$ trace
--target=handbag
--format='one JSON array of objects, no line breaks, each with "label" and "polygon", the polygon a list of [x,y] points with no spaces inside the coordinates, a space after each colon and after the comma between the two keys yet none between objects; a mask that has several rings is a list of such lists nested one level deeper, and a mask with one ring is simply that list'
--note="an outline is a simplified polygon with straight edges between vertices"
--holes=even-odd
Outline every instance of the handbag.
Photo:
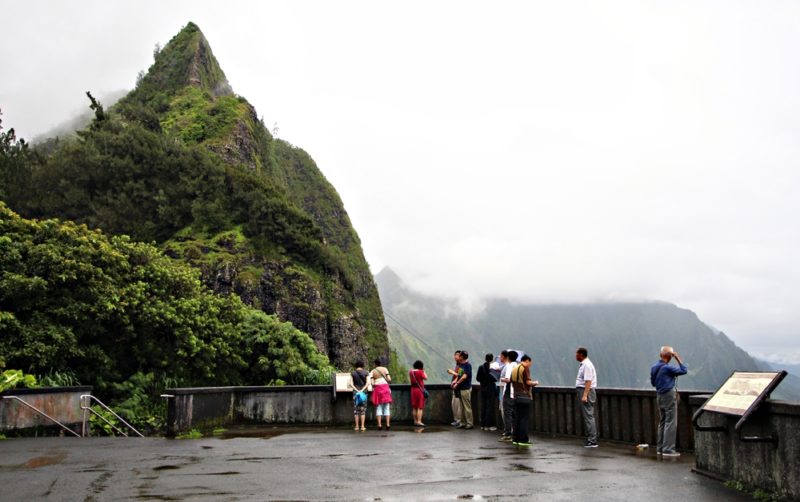
[{"label": "handbag", "polygon": [[423,395],[425,399],[428,399],[429,395],[429,394],[428,390],[422,387],[417,380],[415,372],[412,370],[411,374],[417,387],[423,391]]}]

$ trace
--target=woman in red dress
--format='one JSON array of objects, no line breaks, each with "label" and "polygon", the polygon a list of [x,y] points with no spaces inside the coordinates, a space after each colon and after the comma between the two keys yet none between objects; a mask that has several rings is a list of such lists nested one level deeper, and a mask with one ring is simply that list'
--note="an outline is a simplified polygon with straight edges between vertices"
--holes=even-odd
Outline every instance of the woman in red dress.
[{"label": "woman in red dress", "polygon": [[423,369],[423,365],[422,361],[418,360],[413,363],[413,369],[409,371],[409,380],[411,384],[411,396],[412,416],[414,421],[414,425],[420,427],[426,426],[422,421],[423,410],[425,405],[426,393],[424,383],[427,377]]}]

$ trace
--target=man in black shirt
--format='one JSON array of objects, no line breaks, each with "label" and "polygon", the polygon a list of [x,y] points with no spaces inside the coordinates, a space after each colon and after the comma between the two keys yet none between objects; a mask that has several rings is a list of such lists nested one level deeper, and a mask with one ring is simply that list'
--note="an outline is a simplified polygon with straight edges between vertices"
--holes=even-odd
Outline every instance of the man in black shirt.
[{"label": "man in black shirt", "polygon": [[496,379],[491,372],[490,365],[494,358],[494,354],[486,354],[484,363],[478,368],[477,379],[481,386],[480,390],[481,394],[481,429],[493,431],[497,430],[495,423],[495,407],[497,395]]}]

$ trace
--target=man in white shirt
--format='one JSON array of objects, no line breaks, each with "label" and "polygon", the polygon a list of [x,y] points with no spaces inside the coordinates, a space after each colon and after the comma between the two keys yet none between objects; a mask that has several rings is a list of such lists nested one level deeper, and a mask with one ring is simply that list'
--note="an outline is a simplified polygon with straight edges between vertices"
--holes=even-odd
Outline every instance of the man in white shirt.
[{"label": "man in white shirt", "polygon": [[513,386],[511,383],[511,376],[514,369],[517,365],[518,352],[511,350],[505,350],[501,352],[501,360],[504,364],[500,379],[501,387],[501,393],[500,404],[503,418],[504,426],[503,434],[501,436],[500,441],[511,442],[513,432],[512,428],[514,409],[514,401]]},{"label": "man in white shirt", "polygon": [[577,397],[580,405],[584,424],[584,431],[587,437],[584,447],[591,448],[598,448],[596,426],[594,415],[594,405],[596,401],[596,395],[597,379],[595,367],[588,357],[588,350],[584,347],[579,347],[576,351],[576,359],[580,364],[576,380]]}]

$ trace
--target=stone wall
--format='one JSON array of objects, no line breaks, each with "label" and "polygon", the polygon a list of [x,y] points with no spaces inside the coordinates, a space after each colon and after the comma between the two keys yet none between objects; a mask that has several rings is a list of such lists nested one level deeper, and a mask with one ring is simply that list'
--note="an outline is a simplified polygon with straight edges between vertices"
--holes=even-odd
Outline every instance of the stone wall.
[{"label": "stone wall", "polygon": [[[698,421],[701,426],[720,426],[724,431],[695,431],[696,471],[725,481],[729,480],[741,482],[747,488],[757,488],[793,500],[800,500],[800,469],[797,463],[800,457],[800,404],[768,400],[747,420],[742,430],[744,436],[774,436],[778,442],[745,442],[734,429],[739,417],[715,413],[704,413]],[[709,396],[695,396],[690,401],[694,410],[699,409]]]}]

